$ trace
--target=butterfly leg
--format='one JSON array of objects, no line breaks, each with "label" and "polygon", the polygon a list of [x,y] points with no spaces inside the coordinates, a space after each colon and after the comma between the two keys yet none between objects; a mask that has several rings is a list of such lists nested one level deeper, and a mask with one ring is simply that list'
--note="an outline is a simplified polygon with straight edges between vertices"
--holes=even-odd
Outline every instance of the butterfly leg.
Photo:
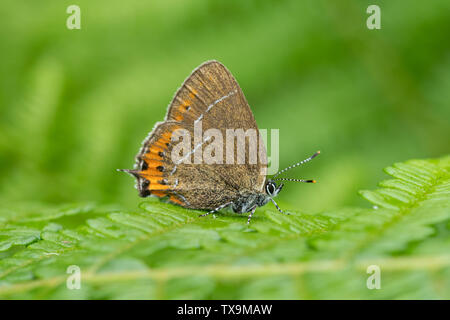
[{"label": "butterfly leg", "polygon": [[251,212],[248,217],[247,225],[249,225],[251,219],[253,215],[256,210],[257,207],[255,206],[251,211]]},{"label": "butterfly leg", "polygon": [[289,213],[285,212],[282,210],[281,209],[278,205],[273,198],[270,198],[273,203],[279,212],[287,215],[291,215]]},{"label": "butterfly leg", "polygon": [[226,203],[214,209],[213,210],[201,215],[199,215],[199,217],[203,217],[215,212],[216,212],[232,204],[234,202],[230,202]]}]

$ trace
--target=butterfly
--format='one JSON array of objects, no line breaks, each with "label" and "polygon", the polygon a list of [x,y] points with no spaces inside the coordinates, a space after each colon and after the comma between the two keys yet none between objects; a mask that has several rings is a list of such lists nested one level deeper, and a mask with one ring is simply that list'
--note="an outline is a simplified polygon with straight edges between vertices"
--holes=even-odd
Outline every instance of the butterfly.
[{"label": "butterfly", "polygon": [[[210,129],[214,129],[225,137],[230,130],[253,130],[260,136],[255,119],[247,101],[239,85],[228,69],[218,61],[212,60],[203,63],[193,71],[178,90],[170,103],[164,122],[158,122],[145,140],[136,158],[134,169],[118,169],[130,174],[136,178],[136,187],[141,197],[155,196],[161,198],[166,198],[171,202],[186,208],[208,210],[202,217],[230,206],[235,213],[249,213],[247,224],[249,224],[256,208],[272,202],[280,213],[287,213],[280,209],[274,199],[283,188],[283,184],[277,181],[315,182],[315,180],[276,178],[282,173],[309,161],[318,155],[319,151],[308,158],[278,172],[271,178],[267,178],[267,157],[264,143],[259,143],[259,163],[238,162],[239,154],[233,156],[233,163],[192,163],[191,159],[199,151],[205,150],[211,142],[211,137],[198,141],[188,141],[187,145],[191,147],[191,151],[187,153],[181,158],[174,160],[176,133],[181,130],[186,133],[195,135],[196,126],[201,124],[201,128],[205,133]],[[243,159],[250,159],[250,148],[244,149]],[[236,145],[229,150],[235,151],[240,147]],[[216,150],[219,154],[221,149]]]}]

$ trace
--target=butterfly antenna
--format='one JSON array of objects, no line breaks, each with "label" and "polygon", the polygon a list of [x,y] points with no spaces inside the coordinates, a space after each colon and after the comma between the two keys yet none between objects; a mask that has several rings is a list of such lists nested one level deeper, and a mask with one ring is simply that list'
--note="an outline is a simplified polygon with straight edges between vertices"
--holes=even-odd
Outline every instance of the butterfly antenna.
[{"label": "butterfly antenna", "polygon": [[285,178],[278,178],[276,179],[270,179],[273,181],[284,181],[299,182],[312,183],[316,183],[316,180],[307,180],[301,179]]},{"label": "butterfly antenna", "polygon": [[[275,174],[272,178],[272,180],[282,173],[294,168],[310,161],[320,154],[320,150],[313,154],[313,155],[308,158],[290,166],[282,170]],[[309,180],[305,180],[307,181],[302,181],[305,182],[309,182]],[[313,181],[312,179],[311,182]],[[279,180],[278,178],[277,180]]]}]

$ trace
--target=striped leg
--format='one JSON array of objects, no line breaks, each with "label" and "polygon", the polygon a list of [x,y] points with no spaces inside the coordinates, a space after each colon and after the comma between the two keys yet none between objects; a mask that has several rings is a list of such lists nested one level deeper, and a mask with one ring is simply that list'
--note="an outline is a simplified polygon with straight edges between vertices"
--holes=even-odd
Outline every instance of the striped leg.
[{"label": "striped leg", "polygon": [[277,204],[274,199],[270,198],[273,203],[279,212],[287,215],[291,215],[289,213],[285,212],[282,210],[280,208]]},{"label": "striped leg", "polygon": [[248,226],[253,215],[256,210],[257,207],[255,206],[251,211],[250,216],[249,214],[247,224]]},{"label": "striped leg", "polygon": [[198,216],[200,217],[204,217],[210,214],[218,211],[232,204],[232,202],[227,202],[229,203],[226,203],[214,209],[213,210],[201,215]]}]

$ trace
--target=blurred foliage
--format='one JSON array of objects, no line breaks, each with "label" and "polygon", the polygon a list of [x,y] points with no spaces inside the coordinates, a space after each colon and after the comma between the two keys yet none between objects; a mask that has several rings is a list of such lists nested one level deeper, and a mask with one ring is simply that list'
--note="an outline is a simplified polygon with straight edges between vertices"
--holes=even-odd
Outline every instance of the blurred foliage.
[{"label": "blurred foliage", "polygon": [[[198,217],[201,212],[163,203],[155,199],[143,202],[137,212],[89,205],[76,205],[3,212],[0,224],[0,298],[69,299],[335,299],[450,299],[450,243],[449,230],[450,156],[435,160],[417,160],[394,164],[385,171],[395,178],[383,181],[377,191],[362,191],[363,196],[376,205],[373,209],[351,208],[330,211],[316,215],[294,212],[288,216],[267,207],[258,209],[249,228],[246,224],[246,215],[226,214],[204,217]],[[77,265],[81,272],[81,289],[67,290],[68,266]],[[373,265],[380,267],[381,290],[367,289],[368,267]]]},{"label": "blurred foliage", "polygon": [[236,0],[192,1],[76,1],[81,8],[82,30],[68,30],[66,9],[73,1],[6,1],[1,2],[0,23],[0,201],[4,203],[23,201],[54,203],[77,201],[91,201],[135,206],[139,199],[131,178],[114,170],[131,167],[141,142],[156,122],[162,120],[174,92],[196,66],[208,59],[216,59],[224,63],[237,78],[252,108],[260,128],[280,128],[280,166],[284,167],[321,149],[322,155],[307,166],[292,172],[291,176],[318,179],[318,185],[288,185],[279,198],[280,205],[287,209],[298,209],[315,212],[346,205],[363,205],[357,194],[359,188],[371,188],[382,178],[379,169],[391,163],[412,158],[438,157],[449,152],[450,86],[450,2],[446,0],[414,1],[376,1],[382,11],[382,30],[366,29],[366,7],[374,1],[347,0],[339,1],[240,1]]}]

